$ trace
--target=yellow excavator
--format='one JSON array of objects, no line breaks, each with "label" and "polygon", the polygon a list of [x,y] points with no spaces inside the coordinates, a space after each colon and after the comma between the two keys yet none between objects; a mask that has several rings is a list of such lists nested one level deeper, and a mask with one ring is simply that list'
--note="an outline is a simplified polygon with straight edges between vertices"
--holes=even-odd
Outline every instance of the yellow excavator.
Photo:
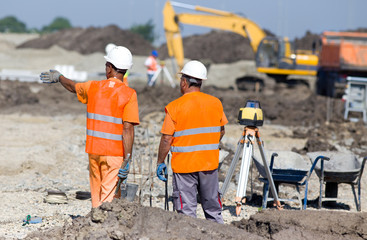
[{"label": "yellow excavator", "polygon": [[[316,54],[311,51],[301,50],[294,51],[288,38],[273,37],[267,36],[265,32],[254,22],[246,18],[233,13],[204,7],[191,5],[172,1],[166,1],[163,11],[164,26],[169,56],[175,58],[177,62],[178,68],[182,68],[184,63],[184,52],[180,28],[178,24],[186,24],[224,30],[234,32],[241,35],[249,40],[256,57],[256,67],[258,72],[264,73],[277,80],[286,80],[288,75],[316,75],[317,71],[318,58]],[[206,14],[186,13],[182,13],[176,14],[173,7],[179,7],[205,13]]]}]

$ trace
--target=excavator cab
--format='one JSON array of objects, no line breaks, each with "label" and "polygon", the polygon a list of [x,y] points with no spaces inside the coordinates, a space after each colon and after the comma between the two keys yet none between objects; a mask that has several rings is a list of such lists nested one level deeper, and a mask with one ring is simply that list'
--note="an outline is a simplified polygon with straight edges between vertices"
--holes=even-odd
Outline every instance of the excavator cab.
[{"label": "excavator cab", "polygon": [[280,38],[274,37],[266,37],[261,41],[256,54],[256,67],[272,68],[294,69],[295,65],[295,55],[290,53],[290,45],[289,41],[286,41]]},{"label": "excavator cab", "polygon": [[292,48],[292,44],[287,38],[273,37],[268,36],[263,39],[260,43],[257,50],[256,55],[256,66],[258,71],[267,74],[267,75],[277,79],[281,79],[285,80],[287,76],[292,74],[297,75],[316,75],[316,68],[318,61],[317,55],[303,51],[297,51]]}]

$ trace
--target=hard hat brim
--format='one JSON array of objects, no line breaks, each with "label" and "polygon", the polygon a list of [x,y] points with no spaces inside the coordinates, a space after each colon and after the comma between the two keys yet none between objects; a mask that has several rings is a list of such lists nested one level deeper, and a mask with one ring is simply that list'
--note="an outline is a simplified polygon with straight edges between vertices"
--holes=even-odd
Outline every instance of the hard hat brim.
[{"label": "hard hat brim", "polygon": [[[176,73],[179,74],[183,74],[194,78],[199,79],[199,78],[194,77],[188,74],[181,71],[181,72]],[[199,80],[203,80],[203,81],[207,80],[207,78],[203,78]]]},{"label": "hard hat brim", "polygon": [[105,60],[110,63],[114,65],[116,68],[124,70],[128,70],[132,67],[132,63],[130,66],[124,65],[118,65],[114,64],[112,58],[111,60],[108,56],[104,56]]}]

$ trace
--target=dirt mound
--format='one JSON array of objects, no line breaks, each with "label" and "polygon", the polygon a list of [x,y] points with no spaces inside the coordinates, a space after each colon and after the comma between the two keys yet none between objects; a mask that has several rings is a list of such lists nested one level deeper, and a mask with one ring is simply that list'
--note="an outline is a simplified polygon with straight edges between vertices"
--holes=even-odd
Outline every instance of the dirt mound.
[{"label": "dirt mound", "polygon": [[[206,34],[200,35],[195,35],[183,38],[183,43],[185,55],[185,58],[194,59],[204,59],[209,60],[213,63],[230,63],[235,62],[241,60],[254,60],[254,52],[250,45],[249,40],[238,34],[230,32],[220,31],[212,31]],[[160,58],[168,58],[168,53],[166,43],[159,48]]]},{"label": "dirt mound", "polygon": [[[183,42],[185,57],[191,59],[204,59],[209,60],[213,63],[230,63],[242,60],[255,60],[255,55],[250,43],[249,39],[235,33],[223,31],[214,30],[209,33],[200,35],[194,35],[183,38]],[[296,49],[308,50],[312,50],[313,43],[319,44],[319,34],[315,34],[307,31],[303,37],[294,39]],[[166,44],[162,44],[158,50],[163,58],[168,58],[168,53]],[[267,30],[265,30],[267,36],[275,36],[274,34]]]},{"label": "dirt mound", "polygon": [[[325,123],[327,110],[327,98],[322,96],[314,95],[305,85],[289,86],[279,83],[276,88],[273,94],[256,93],[252,91],[238,91],[237,93],[230,89],[221,89],[214,87],[206,87],[202,90],[221,99],[228,119],[232,122],[236,122],[239,109],[244,106],[247,100],[259,100],[265,116],[265,120],[275,124],[279,124],[287,126],[316,126]],[[343,102],[339,99],[331,99],[332,112],[331,121],[336,122],[343,122]]]},{"label": "dirt mound", "polygon": [[39,101],[38,97],[31,91],[29,87],[24,87],[23,83],[17,82],[12,82],[14,83],[6,82],[1,82],[0,89],[0,108],[2,109],[11,107],[24,104],[37,104]]},{"label": "dirt mound", "polygon": [[351,150],[361,157],[367,156],[367,152],[364,147],[367,143],[367,130],[363,123],[364,122],[345,122],[336,123],[332,122],[328,124],[326,123],[316,126],[308,130],[305,134],[300,134],[298,131],[301,129],[295,129],[293,137],[298,138],[306,138],[308,139],[303,149],[294,149],[292,150],[301,154],[306,154],[307,152],[320,151],[335,151],[339,150],[334,145],[339,145]]},{"label": "dirt mound", "polygon": [[32,234],[27,238],[47,239],[51,238],[56,239],[245,239],[264,239],[232,226],[218,224],[207,220],[197,219],[179,214],[174,212],[168,212],[158,208],[144,207],[136,203],[130,203],[123,200],[115,200],[111,203],[105,203],[100,207],[85,217],[80,217],[74,220],[71,225],[66,225],[61,229],[53,230],[49,232]]},{"label": "dirt mound", "polygon": [[[279,124],[287,126],[301,126],[305,127],[316,126],[320,126],[326,122],[327,104],[327,98],[322,96],[315,95],[305,86],[301,85],[293,88],[285,87],[279,87],[272,95],[266,95],[262,93],[256,93],[252,91],[236,91],[226,88],[220,88],[213,86],[204,86],[202,91],[217,97],[221,100],[228,120],[232,123],[236,123],[239,109],[244,106],[247,100],[259,100],[263,109],[265,121],[269,121],[273,124]],[[2,81],[0,87],[0,104],[3,110],[8,109],[25,104],[44,107],[44,105],[49,105],[47,112],[55,114],[61,114],[59,108],[65,105],[69,111],[73,111],[71,106],[78,102],[75,96],[67,91],[59,84],[51,84],[28,83],[13,81]],[[139,105],[142,116],[157,111],[164,111],[164,108],[168,103],[181,96],[179,89],[173,89],[169,86],[161,85],[154,87],[148,87],[144,84],[138,84],[133,87],[137,90]],[[337,123],[343,123],[343,102],[339,99],[331,99],[331,115],[330,122]],[[31,110],[30,113],[38,113],[37,111]],[[42,114],[47,114],[40,109]],[[74,110],[80,111],[80,107]]]},{"label": "dirt mound", "polygon": [[[320,37],[321,33],[313,33],[307,30],[304,36],[300,38],[296,38],[293,40],[295,47],[295,49],[309,50],[313,50],[313,45],[315,48],[315,50],[320,50],[321,46],[321,41]],[[350,32],[367,32],[367,29],[365,28],[358,28],[356,29],[343,30],[341,31]]]},{"label": "dirt mound", "polygon": [[127,30],[123,30],[113,24],[102,28],[88,27],[90,28],[74,28],[44,35],[36,39],[30,40],[16,47],[19,48],[25,48],[48,49],[53,45],[57,45],[65,49],[78,52],[82,54],[90,54],[96,52],[100,52],[105,53],[105,47],[108,43],[112,43],[124,46],[130,49],[133,55],[149,55],[151,50],[154,48],[151,44],[139,35]]},{"label": "dirt mound", "polygon": [[339,239],[366,239],[367,235],[367,222],[363,220],[367,217],[367,213],[353,213],[325,211],[287,211],[267,210],[251,216],[249,220],[242,220],[237,222],[233,222],[233,225],[246,230],[251,233],[255,233],[260,236],[270,239],[322,239],[326,240]]},{"label": "dirt mound", "polygon": [[303,37],[299,38],[295,38],[294,42],[296,50],[297,49],[308,50],[312,50],[313,44],[316,44],[314,45],[316,49],[315,50],[320,47],[320,34],[311,33],[310,31],[307,31]]},{"label": "dirt mound", "polygon": [[282,211],[271,209],[252,215],[249,220],[232,221],[232,225],[222,225],[201,219],[196,219],[173,212],[168,212],[158,208],[144,207],[136,203],[130,203],[123,200],[115,200],[111,203],[106,203],[86,216],[74,219],[71,224],[65,224],[64,227],[45,232],[32,233],[27,238],[32,239],[47,239],[51,238],[76,239],[306,239],[359,239],[367,237],[367,222],[363,220],[367,218],[367,213],[353,213],[330,211],[302,211],[286,210]]},{"label": "dirt mound", "polygon": [[[202,91],[217,97],[221,100],[228,120],[233,123],[237,122],[237,118],[239,109],[244,106],[247,100],[259,100],[265,115],[264,118],[274,124],[279,124],[287,126],[320,126],[326,122],[327,104],[327,98],[322,96],[315,95],[305,86],[301,85],[296,87],[279,86],[273,94],[267,95],[250,91],[235,91],[231,89],[224,88],[220,88],[213,86],[204,86]],[[55,105],[55,111],[47,108],[47,112],[52,112],[58,115],[61,104],[65,104],[70,112],[69,105],[73,105],[78,102],[74,95],[64,90],[60,84],[53,84],[23,83],[15,81],[2,81],[0,87],[1,96],[0,99],[0,106],[3,106],[3,110],[24,104],[42,105],[47,103],[52,109]],[[134,87],[138,94],[138,98],[140,110],[144,114],[142,116],[155,111],[164,111],[164,108],[168,103],[181,96],[180,91],[165,85],[160,85],[152,88],[148,87],[144,84],[139,84]],[[339,99],[331,99],[331,117],[330,122],[339,123],[343,123],[343,102]],[[42,110],[41,114],[46,114]],[[38,111],[30,111],[34,113]]]}]

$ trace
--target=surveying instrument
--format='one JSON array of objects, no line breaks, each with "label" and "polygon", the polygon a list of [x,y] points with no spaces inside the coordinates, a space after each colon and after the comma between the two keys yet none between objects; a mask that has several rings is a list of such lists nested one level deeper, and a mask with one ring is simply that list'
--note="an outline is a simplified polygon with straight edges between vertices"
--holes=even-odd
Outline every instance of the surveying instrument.
[{"label": "surveying instrument", "polygon": [[274,182],[264,153],[263,143],[260,138],[259,130],[257,126],[263,126],[263,113],[259,101],[248,100],[244,108],[240,108],[238,116],[238,121],[241,125],[245,125],[242,135],[237,145],[236,151],[229,168],[224,182],[220,191],[222,198],[223,198],[234,173],[235,168],[239,160],[242,151],[242,160],[235,201],[236,205],[236,215],[239,216],[241,212],[241,207],[245,202],[246,190],[251,160],[253,155],[253,146],[256,139],[263,163],[271,190],[274,198],[274,202],[278,209],[281,208]]},{"label": "surveying instrument", "polygon": [[[176,85],[175,84],[172,77],[171,76],[166,66],[165,65],[164,61],[160,61],[160,65],[157,70],[154,74],[150,82],[149,81],[149,86],[153,86],[158,77],[162,71],[162,69],[165,75],[169,81],[171,85],[172,88],[175,88]],[[162,74],[162,78],[163,80],[163,76]]]}]

